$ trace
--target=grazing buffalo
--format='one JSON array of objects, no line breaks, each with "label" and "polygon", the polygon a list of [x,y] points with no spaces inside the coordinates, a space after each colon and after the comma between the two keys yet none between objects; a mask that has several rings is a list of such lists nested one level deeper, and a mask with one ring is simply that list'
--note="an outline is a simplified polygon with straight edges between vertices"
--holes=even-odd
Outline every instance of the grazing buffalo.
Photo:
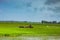
[{"label": "grazing buffalo", "polygon": [[33,28],[31,24],[27,26],[19,26],[19,28]]},{"label": "grazing buffalo", "polygon": [[24,28],[24,26],[19,26],[19,28]]},{"label": "grazing buffalo", "polygon": [[27,27],[32,28],[33,28],[31,24]]}]

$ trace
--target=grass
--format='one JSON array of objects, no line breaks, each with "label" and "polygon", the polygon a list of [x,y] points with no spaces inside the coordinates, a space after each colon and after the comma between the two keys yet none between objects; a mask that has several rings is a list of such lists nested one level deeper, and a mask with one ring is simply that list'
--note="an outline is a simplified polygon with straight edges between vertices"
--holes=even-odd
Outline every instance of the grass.
[{"label": "grass", "polygon": [[[41,37],[41,35],[45,36],[49,36],[47,35],[52,36],[50,35],[54,36],[52,35],[56,36],[60,36],[60,24],[46,24],[34,23],[27,23],[23,22],[19,23],[15,22],[17,23],[7,23],[9,22],[6,23],[2,22],[1,24],[0,22],[0,36],[5,36],[3,35],[8,36],[19,36],[23,35],[27,36],[25,35],[34,36],[40,35]],[[17,26],[23,26],[21,25],[26,26],[30,24],[32,24],[33,28],[20,28]]]}]

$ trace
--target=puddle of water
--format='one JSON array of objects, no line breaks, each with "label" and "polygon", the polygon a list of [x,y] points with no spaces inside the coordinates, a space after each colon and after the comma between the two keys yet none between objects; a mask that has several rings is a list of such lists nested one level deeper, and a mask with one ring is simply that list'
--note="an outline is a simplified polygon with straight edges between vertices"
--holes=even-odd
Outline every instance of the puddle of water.
[{"label": "puddle of water", "polygon": [[46,36],[42,37],[25,37],[22,36],[18,37],[1,37],[0,40],[60,40],[60,37],[48,36],[44,37]]}]

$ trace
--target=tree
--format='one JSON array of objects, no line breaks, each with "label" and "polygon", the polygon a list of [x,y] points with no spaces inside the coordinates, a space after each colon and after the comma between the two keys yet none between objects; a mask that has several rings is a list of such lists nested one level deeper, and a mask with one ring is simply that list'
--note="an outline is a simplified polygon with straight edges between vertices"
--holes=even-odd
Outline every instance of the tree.
[{"label": "tree", "polygon": [[41,23],[48,23],[48,21],[41,21]]},{"label": "tree", "polygon": [[57,23],[60,24],[60,22]]},{"label": "tree", "polygon": [[58,22],[54,21],[52,23],[54,24]]}]

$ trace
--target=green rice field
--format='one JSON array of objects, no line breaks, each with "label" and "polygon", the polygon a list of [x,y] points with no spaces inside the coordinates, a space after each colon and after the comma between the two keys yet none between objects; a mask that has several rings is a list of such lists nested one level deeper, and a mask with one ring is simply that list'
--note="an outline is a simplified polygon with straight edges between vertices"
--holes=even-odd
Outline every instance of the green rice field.
[{"label": "green rice field", "polygon": [[[47,24],[35,23],[31,23],[27,22],[29,23],[25,22],[15,22],[11,23],[7,22],[1,22],[0,25],[0,36],[23,36],[21,35],[26,36],[26,35],[33,36],[60,36],[60,24]],[[30,24],[34,27],[32,28],[19,28],[19,26],[25,26],[29,25]]]}]

